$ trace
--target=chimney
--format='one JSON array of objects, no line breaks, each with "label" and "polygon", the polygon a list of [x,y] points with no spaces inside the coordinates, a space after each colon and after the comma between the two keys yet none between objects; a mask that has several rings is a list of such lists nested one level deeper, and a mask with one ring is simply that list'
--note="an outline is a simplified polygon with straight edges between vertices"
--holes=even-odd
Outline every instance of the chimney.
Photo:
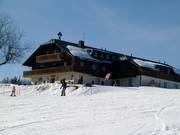
[{"label": "chimney", "polygon": [[83,46],[84,48],[84,41],[80,40],[78,44],[78,46],[82,48]]}]

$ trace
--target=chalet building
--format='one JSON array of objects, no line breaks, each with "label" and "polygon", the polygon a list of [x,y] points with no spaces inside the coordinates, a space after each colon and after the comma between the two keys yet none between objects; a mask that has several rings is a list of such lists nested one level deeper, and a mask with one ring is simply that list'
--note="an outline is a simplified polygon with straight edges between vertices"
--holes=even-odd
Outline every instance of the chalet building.
[{"label": "chalet building", "polygon": [[107,85],[128,86],[155,86],[167,88],[180,88],[180,70],[177,69],[167,64],[144,59],[113,52],[101,49],[90,47],[85,45],[83,40],[78,43],[79,44],[63,41],[60,39],[52,39],[49,41],[39,46],[39,48],[25,61],[23,65],[33,68],[31,71],[24,71],[23,75],[32,79],[32,82],[36,83],[41,82],[51,82],[58,81],[64,78],[68,80],[74,80],[74,83],[87,83]]}]

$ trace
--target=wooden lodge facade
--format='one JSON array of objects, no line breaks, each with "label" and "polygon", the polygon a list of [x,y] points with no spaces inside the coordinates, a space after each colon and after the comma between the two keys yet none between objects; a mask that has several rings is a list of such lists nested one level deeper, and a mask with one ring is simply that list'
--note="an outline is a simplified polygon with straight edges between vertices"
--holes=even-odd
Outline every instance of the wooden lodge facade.
[{"label": "wooden lodge facade", "polygon": [[52,39],[49,41],[39,46],[39,48],[25,61],[23,65],[33,68],[31,71],[24,71],[23,76],[31,78],[33,83],[44,82],[50,82],[59,81],[64,78],[68,80],[72,80],[76,83],[89,83],[96,84],[109,85],[134,86],[156,86],[168,88],[180,88],[180,71],[171,66],[166,64],[143,59],[135,57],[109,51],[86,46],[82,40],[77,44],[65,41],[58,39]]}]

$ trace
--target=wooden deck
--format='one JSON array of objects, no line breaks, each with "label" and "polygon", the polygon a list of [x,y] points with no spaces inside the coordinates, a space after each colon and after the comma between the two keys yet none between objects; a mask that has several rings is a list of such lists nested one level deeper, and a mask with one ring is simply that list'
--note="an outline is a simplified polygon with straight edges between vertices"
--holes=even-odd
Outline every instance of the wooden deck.
[{"label": "wooden deck", "polygon": [[71,66],[66,66],[62,67],[57,67],[42,69],[37,69],[30,71],[24,71],[23,74],[24,77],[27,77],[35,75],[40,75],[51,74],[63,72],[73,71],[73,67]]}]

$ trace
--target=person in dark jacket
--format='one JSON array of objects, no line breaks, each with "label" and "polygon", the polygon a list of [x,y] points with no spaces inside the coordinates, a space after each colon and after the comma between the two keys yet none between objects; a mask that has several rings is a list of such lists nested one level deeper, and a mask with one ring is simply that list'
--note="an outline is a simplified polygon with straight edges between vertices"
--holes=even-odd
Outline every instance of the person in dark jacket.
[{"label": "person in dark jacket", "polygon": [[66,95],[65,91],[67,86],[67,84],[64,78],[62,81],[61,79],[61,85],[62,83],[60,90],[62,87],[61,96],[65,96]]},{"label": "person in dark jacket", "polygon": [[13,86],[12,91],[10,96],[16,96],[16,90],[15,86]]}]

